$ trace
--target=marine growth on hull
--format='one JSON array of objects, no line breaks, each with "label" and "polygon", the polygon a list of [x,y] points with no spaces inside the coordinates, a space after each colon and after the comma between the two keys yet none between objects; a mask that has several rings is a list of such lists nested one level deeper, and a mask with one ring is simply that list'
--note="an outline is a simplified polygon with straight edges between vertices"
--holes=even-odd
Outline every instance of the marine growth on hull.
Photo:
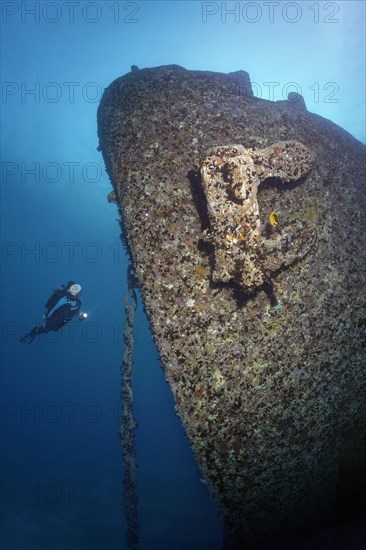
[{"label": "marine growth on hull", "polygon": [[268,279],[270,274],[304,256],[314,241],[314,233],[305,231],[304,223],[295,219],[290,220],[267,239],[262,233],[258,201],[258,188],[263,181],[270,177],[280,179],[284,184],[298,180],[310,170],[312,155],[304,145],[295,141],[283,141],[261,150],[246,149],[241,145],[217,146],[204,161],[201,168],[202,183],[207,202],[207,206],[210,228],[204,231],[204,239],[214,245],[215,266],[212,275],[213,281],[226,283],[232,281],[238,283],[246,293],[251,293],[263,285]]}]

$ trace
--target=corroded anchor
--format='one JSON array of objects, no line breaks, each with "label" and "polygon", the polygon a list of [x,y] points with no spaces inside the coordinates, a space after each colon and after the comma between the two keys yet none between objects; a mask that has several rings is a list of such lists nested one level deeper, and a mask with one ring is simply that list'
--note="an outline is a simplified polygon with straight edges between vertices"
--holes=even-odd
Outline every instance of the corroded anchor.
[{"label": "corroded anchor", "polygon": [[310,169],[313,158],[309,150],[301,143],[294,141],[283,141],[261,150],[247,149],[240,145],[217,146],[203,162],[201,169],[202,183],[207,202],[210,228],[204,231],[203,239],[213,243],[215,254],[215,267],[212,274],[213,282],[226,282],[235,281],[248,293],[252,293],[268,279],[269,275],[284,265],[289,265],[306,254],[314,240],[314,232],[304,230],[304,223],[299,220],[291,221],[291,243],[284,231],[280,231],[269,240],[262,235],[257,196],[259,185],[268,177],[276,177],[285,182],[296,181],[307,173]]}]

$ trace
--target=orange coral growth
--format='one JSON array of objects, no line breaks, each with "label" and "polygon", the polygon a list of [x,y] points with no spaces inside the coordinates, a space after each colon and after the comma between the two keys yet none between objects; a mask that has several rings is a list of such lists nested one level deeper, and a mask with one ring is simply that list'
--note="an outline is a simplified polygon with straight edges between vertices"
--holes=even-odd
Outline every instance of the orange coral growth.
[{"label": "orange coral growth", "polygon": [[204,388],[202,385],[200,386],[195,390],[193,394],[195,398],[198,398],[202,396],[204,389]]},{"label": "orange coral growth", "polygon": [[197,312],[201,312],[206,311],[208,310],[208,306],[205,304],[201,302],[197,302],[194,307]]},{"label": "orange coral growth", "polygon": [[208,274],[208,269],[202,266],[200,266],[196,268],[195,271],[194,277],[197,279],[204,279]]}]

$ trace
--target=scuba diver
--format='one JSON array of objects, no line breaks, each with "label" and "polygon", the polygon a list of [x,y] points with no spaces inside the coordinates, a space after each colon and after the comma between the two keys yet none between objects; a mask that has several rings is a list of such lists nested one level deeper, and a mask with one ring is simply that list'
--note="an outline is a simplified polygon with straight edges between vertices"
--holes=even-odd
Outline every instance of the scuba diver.
[{"label": "scuba diver", "polygon": [[84,320],[88,315],[80,311],[81,305],[81,286],[73,281],[69,281],[66,285],[61,285],[58,289],[54,289],[53,293],[45,305],[44,325],[40,327],[36,326],[20,340],[30,345],[38,335],[47,333],[50,331],[57,331],[60,329],[73,318],[78,315],[80,320]]}]

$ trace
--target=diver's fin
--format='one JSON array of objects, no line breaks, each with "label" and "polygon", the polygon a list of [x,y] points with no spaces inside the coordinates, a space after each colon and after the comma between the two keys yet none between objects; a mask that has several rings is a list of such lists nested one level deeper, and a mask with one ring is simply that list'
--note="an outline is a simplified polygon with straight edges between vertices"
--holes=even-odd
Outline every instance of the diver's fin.
[{"label": "diver's fin", "polygon": [[23,337],[19,340],[24,343],[31,344],[37,335],[42,333],[43,331],[44,333],[43,327],[35,327]]}]

